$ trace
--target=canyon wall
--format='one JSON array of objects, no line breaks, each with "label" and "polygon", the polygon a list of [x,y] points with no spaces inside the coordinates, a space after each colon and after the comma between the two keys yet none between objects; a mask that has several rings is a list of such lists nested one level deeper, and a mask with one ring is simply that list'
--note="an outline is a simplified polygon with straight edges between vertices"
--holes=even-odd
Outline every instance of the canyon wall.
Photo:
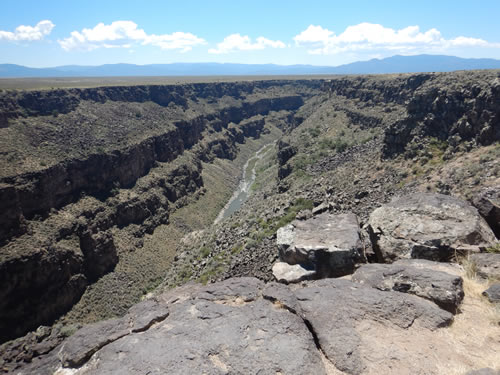
[{"label": "canyon wall", "polygon": [[[19,336],[43,324],[50,324],[74,305],[88,288],[114,272],[127,253],[140,251],[146,237],[162,224],[167,224],[174,212],[205,194],[204,170],[219,159],[234,160],[248,141],[266,135],[272,129],[280,129],[296,138],[278,143],[278,177],[285,181],[303,163],[302,170],[312,174],[319,187],[305,196],[315,202],[338,190],[349,177],[339,181],[327,180],[322,176],[359,158],[365,158],[358,172],[367,169],[365,180],[359,179],[352,195],[338,203],[339,211],[353,206],[374,205],[389,197],[385,190],[403,183],[394,170],[378,180],[385,187],[376,200],[369,193],[372,176],[375,163],[401,156],[410,161],[416,152],[425,151],[430,139],[435,139],[447,153],[491,144],[500,140],[500,80],[498,71],[408,75],[336,77],[330,80],[273,80],[249,82],[207,83],[164,86],[133,86],[35,91],[0,91],[0,285],[0,342]],[[257,265],[270,262],[253,247]],[[340,145],[334,141],[348,135],[356,143]],[[264,218],[283,211],[278,205],[273,212],[266,206]],[[277,189],[284,194],[289,188],[282,183]],[[233,237],[226,244],[236,246]],[[367,190],[357,195],[363,184]],[[303,129],[296,127],[304,121]]]},{"label": "canyon wall", "polygon": [[[161,224],[167,223],[171,212],[186,203],[186,197],[203,194],[202,163],[210,163],[216,158],[234,159],[238,153],[239,145],[268,131],[263,116],[276,113],[278,127],[293,126],[298,120],[293,115],[320,86],[320,81],[264,81],[252,83],[194,84],[190,85],[116,87],[5,93],[0,96],[2,131],[15,140],[27,135],[36,140],[31,143],[27,142],[25,151],[7,147],[2,159],[3,174],[0,180],[0,243],[2,247],[0,253],[0,342],[15,337],[42,324],[48,324],[67,310],[77,301],[88,286],[113,269],[120,260],[119,230],[125,230],[134,240],[128,251],[141,244],[141,238]],[[85,106],[101,108],[96,121],[109,115],[109,111],[119,112],[108,127],[124,125],[139,132],[137,139],[132,138],[122,145],[119,139],[107,139],[96,147],[89,135],[98,132]],[[81,145],[76,156],[57,153],[48,163],[42,160],[33,167],[27,160],[33,159],[37,152],[36,131],[40,130],[48,141],[42,147],[63,149],[65,140],[57,135],[71,127],[77,128],[68,139]],[[154,130],[148,129],[148,108],[141,105],[153,107],[161,121],[154,121]],[[79,134],[82,123],[91,125],[84,135]],[[126,118],[120,113],[123,108],[136,113]]]}]

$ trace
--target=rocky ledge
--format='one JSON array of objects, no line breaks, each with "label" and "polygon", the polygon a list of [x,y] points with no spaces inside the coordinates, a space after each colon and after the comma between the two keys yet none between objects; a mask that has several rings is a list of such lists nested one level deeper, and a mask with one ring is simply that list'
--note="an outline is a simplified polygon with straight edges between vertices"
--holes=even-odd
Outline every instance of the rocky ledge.
[{"label": "rocky ledge", "polygon": [[[411,195],[399,197],[373,211],[364,230],[360,228],[357,217],[352,213],[334,215],[323,210],[328,210],[328,206],[319,206],[310,214],[315,215],[304,220],[296,219],[290,224],[279,229],[276,240],[281,260],[273,266],[273,274],[277,280],[289,283],[310,279],[329,277],[337,277],[350,274],[369,258],[384,263],[391,263],[399,259],[425,259],[439,261],[457,261],[458,255],[477,254],[496,245],[495,234],[475,207],[458,198],[434,193],[416,193]],[[362,274],[376,284],[387,276],[382,264],[378,268],[366,269]],[[419,270],[408,270],[403,267],[394,272],[413,274]]]},{"label": "rocky ledge", "polygon": [[329,279],[305,283],[295,289],[275,282],[266,284],[254,278],[235,278],[207,286],[189,285],[163,294],[134,306],[124,318],[106,321],[83,328],[54,350],[53,354],[18,374],[46,374],[56,372],[78,374],[145,373],[158,374],[167,372],[173,374],[199,373],[222,374],[233,373],[306,374],[326,374],[331,366],[348,374],[366,373],[373,366],[366,354],[368,347],[363,331],[371,325],[381,326],[396,332],[418,329],[431,332],[452,323],[453,315],[428,301],[412,295],[391,291],[380,291],[364,285],[345,280]]},{"label": "rocky ledge", "polygon": [[[392,263],[366,263],[366,249],[375,246],[361,230],[354,214],[335,215],[315,209],[317,215],[303,221],[298,220],[280,230],[277,237],[277,247],[282,258],[275,270],[276,278],[285,283],[265,282],[252,277],[232,278],[206,286],[192,283],[156,295],[132,307],[125,316],[85,326],[45,355],[34,356],[32,363],[18,370],[17,374],[159,374],[167,372],[173,374],[197,373],[218,374],[242,373],[287,374],[334,374],[415,373],[438,374],[450,366],[449,358],[438,360],[439,356],[452,356],[446,349],[434,347],[446,337],[452,337],[451,331],[437,332],[453,324],[455,314],[466,314],[469,306],[462,310],[464,299],[463,268],[457,264],[416,258],[426,254],[431,259],[436,258],[432,251],[422,252],[399,251],[399,260]],[[495,241],[492,231],[474,208],[455,198],[434,194],[424,194],[411,197],[402,197],[375,211],[375,216],[384,208],[404,207],[403,219],[398,210],[389,212],[385,218],[386,223],[398,222],[400,228],[407,228],[405,220],[413,221],[421,238],[409,230],[399,232],[396,249],[404,249],[410,237],[412,246],[423,246],[432,237],[459,247],[459,239],[468,238],[469,252],[478,244],[493,245]],[[498,302],[498,283],[484,292],[492,304]],[[463,223],[450,232],[449,212]],[[473,223],[472,228],[481,228],[480,234],[462,236],[470,229],[468,223]],[[394,235],[394,231],[377,226],[383,235]],[[426,219],[425,227],[409,213]],[[467,215],[460,215],[458,209],[466,210]],[[478,247],[474,256],[483,255]],[[436,203],[446,202],[446,209]],[[438,245],[433,252],[441,253]]]}]

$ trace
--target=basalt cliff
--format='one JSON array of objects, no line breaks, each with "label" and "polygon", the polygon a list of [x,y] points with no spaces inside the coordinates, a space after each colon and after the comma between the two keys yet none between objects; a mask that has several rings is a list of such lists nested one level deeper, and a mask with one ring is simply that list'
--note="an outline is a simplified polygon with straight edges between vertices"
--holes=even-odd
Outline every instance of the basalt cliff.
[{"label": "basalt cliff", "polygon": [[[360,374],[381,373],[464,373],[499,369],[500,363],[493,363],[500,346],[495,286],[499,279],[500,145],[500,73],[496,71],[378,76],[341,76],[328,79],[272,79],[260,81],[61,89],[0,92],[0,335],[3,371],[17,373],[299,373]],[[247,199],[234,214],[213,222],[236,189],[244,167],[253,178]],[[484,340],[466,345],[466,333],[475,318],[482,321],[475,327]]]}]

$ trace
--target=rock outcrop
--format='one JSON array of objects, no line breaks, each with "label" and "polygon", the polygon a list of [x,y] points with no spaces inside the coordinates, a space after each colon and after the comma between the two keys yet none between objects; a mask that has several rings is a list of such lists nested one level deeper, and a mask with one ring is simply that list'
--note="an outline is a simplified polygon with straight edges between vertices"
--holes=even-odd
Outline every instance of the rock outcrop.
[{"label": "rock outcrop", "polygon": [[[463,284],[462,278],[445,272],[433,270],[432,261],[412,260],[405,262],[396,262],[392,264],[374,264],[362,265],[352,276],[352,280],[385,291],[390,290],[417,295],[418,296],[432,301],[442,308],[455,314],[464,297]],[[418,264],[415,268],[411,262],[415,262]],[[429,262],[427,268],[423,262]]]},{"label": "rock outcrop", "polygon": [[410,97],[406,106],[407,116],[403,119],[391,125],[385,133],[384,146],[384,152],[386,156],[393,156],[403,151],[410,142],[416,141],[423,136],[430,136],[453,144],[456,140],[472,142],[481,145],[488,145],[500,140],[500,78],[492,76],[483,78],[478,74],[471,74],[464,72],[460,78],[455,77],[456,81],[452,84],[448,81],[449,77],[442,75],[422,75],[426,78]]},{"label": "rock outcrop", "polygon": [[377,209],[370,216],[369,223],[371,230],[372,243],[380,261],[389,262],[402,258],[421,258],[440,261],[449,261],[459,252],[477,252],[494,244],[495,236],[482,217],[478,214],[477,210],[466,202],[450,196],[431,193],[417,193],[407,196],[400,197]]},{"label": "rock outcrop", "polygon": [[413,326],[425,331],[432,331],[449,325],[452,321],[451,314],[418,297],[392,291],[384,292],[348,281],[331,279],[308,283],[296,290],[277,283],[265,284],[255,278],[236,278],[204,287],[197,285],[185,286],[136,305],[124,318],[110,320],[85,327],[72,336],[41,361],[35,360],[32,366],[21,370],[18,374],[48,374],[58,369],[70,371],[74,374],[137,373],[164,371],[174,374],[197,373],[265,373],[324,374],[332,367],[350,374],[360,374],[370,370],[371,363],[367,357],[360,324],[382,323],[395,330],[403,332]]},{"label": "rock outcrop", "polygon": [[328,213],[322,213],[304,221],[296,220],[290,224],[278,230],[277,239],[280,257],[282,261],[292,265],[297,264],[303,264],[307,268],[315,270],[318,278],[343,276],[352,273],[356,264],[364,261],[364,247],[360,235],[359,225],[355,214],[332,215]]},{"label": "rock outcrop", "polygon": [[500,187],[485,190],[473,199],[473,205],[477,208],[479,213],[483,216],[490,226],[494,232],[497,238],[500,239]]}]

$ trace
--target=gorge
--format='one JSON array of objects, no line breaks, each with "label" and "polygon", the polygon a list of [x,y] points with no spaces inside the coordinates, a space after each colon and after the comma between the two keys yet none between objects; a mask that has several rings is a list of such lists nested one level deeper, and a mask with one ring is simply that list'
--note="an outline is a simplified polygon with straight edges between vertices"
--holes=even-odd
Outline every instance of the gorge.
[{"label": "gorge", "polygon": [[[500,182],[500,72],[482,71],[366,76],[333,76],[328,79],[274,79],[247,81],[35,90],[1,90],[0,95],[0,336],[3,350],[2,365],[6,372],[53,373],[59,368],[92,373],[113,372],[115,350],[135,351],[127,336],[161,342],[161,321],[175,327],[167,348],[183,347],[207,331],[222,339],[228,335],[220,327],[198,326],[187,318],[192,314],[207,323],[216,317],[233,318],[255,336],[273,329],[272,325],[288,327],[256,352],[261,354],[279,346],[279,353],[247,368],[220,348],[196,347],[192,368],[178,358],[154,365],[153,374],[167,364],[173,372],[244,373],[269,366],[269,373],[375,373],[383,367],[370,367],[363,330],[382,340],[382,321],[389,320],[394,340],[412,330],[414,320],[422,330],[423,341],[453,323],[453,314],[416,297],[394,291],[386,292],[343,279],[327,279],[286,286],[275,283],[272,267],[282,256],[276,241],[280,229],[322,216],[353,214],[364,256],[348,273],[375,263],[391,264],[395,260],[380,251],[380,235],[369,215],[395,197],[430,193],[454,197],[482,211],[477,201],[482,197],[492,205],[484,219],[484,236],[469,235],[473,253],[498,255],[498,240],[489,228],[498,224],[498,198]],[[485,359],[499,348],[497,316],[492,324]],[[231,215],[218,216],[235,191],[247,194],[236,203]],[[365,313],[375,321],[369,328],[360,316],[370,304],[385,306]],[[314,311],[343,310],[331,322]],[[438,260],[456,263],[472,250],[459,248],[457,257]],[[460,364],[466,371],[481,367],[487,360]],[[248,320],[251,315],[270,317],[261,325]],[[87,349],[76,348],[86,337],[95,341]],[[337,342],[324,333],[329,330],[346,340]],[[92,330],[107,332],[112,336],[94,338]],[[137,363],[126,363],[127,372],[137,371]],[[294,351],[287,351],[286,339],[292,337]],[[239,177],[250,177],[238,191]],[[422,373],[447,373],[429,367]],[[337,299],[350,301],[344,311]],[[355,322],[337,324],[352,315]],[[406,355],[393,367],[401,369]],[[408,307],[398,318],[399,306]],[[235,338],[234,346],[246,346]],[[184,334],[188,341],[175,341]],[[100,355],[100,365],[91,362]],[[485,349],[479,344],[472,352]]]}]

